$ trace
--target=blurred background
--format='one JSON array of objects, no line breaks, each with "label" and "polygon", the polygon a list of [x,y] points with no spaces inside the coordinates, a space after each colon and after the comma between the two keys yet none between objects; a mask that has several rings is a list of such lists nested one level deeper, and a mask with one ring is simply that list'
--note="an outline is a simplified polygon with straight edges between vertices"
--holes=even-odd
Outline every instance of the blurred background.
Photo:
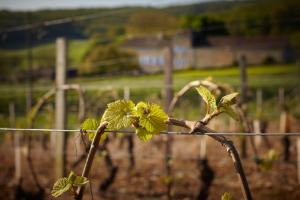
[{"label": "blurred background", "polygon": [[[231,137],[242,157],[243,164],[254,199],[300,199],[300,141],[296,136],[289,137],[283,133],[298,133],[300,129],[300,2],[296,0],[234,0],[230,1],[190,0],[183,1],[173,0],[151,1],[145,0],[77,1],[63,0],[41,1],[27,0],[19,1],[0,0],[0,127],[58,129],[78,129],[85,118],[100,118],[108,103],[118,99],[130,99],[135,102],[147,101],[159,104],[167,110],[173,95],[193,80],[208,80],[241,93],[240,103],[248,129],[224,114],[210,122],[209,126],[219,132],[231,132],[280,133],[280,136],[250,138],[243,136]],[[206,136],[156,136],[148,142],[142,142],[133,135],[111,134],[108,140],[101,144],[93,166],[84,199],[220,199],[225,192],[229,192],[233,199],[242,199],[243,195],[230,158],[222,146]],[[51,190],[56,179],[73,171],[80,175],[86,158],[89,141],[78,133],[66,133],[7,131],[2,130],[0,136],[0,199],[52,199]],[[191,88],[178,102],[170,114],[176,118],[198,120],[205,115],[205,107],[196,91]],[[71,193],[62,195],[61,199],[72,199]]]}]

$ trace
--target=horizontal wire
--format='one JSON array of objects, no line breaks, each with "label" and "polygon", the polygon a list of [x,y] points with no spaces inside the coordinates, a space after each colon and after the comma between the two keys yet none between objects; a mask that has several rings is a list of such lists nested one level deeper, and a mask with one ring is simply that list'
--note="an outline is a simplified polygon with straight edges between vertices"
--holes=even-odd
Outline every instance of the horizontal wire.
[{"label": "horizontal wire", "polygon": [[[300,133],[247,133],[237,132],[231,133],[227,132],[223,133],[210,133],[192,132],[194,133],[187,132],[165,131],[161,131],[160,134],[164,134],[183,135],[215,135],[234,136],[300,136]],[[0,132],[11,131],[16,131],[35,132],[51,132],[53,133],[58,132],[56,133],[63,132],[81,132],[81,130],[79,129],[51,129],[31,128],[0,128]],[[135,131],[121,130],[105,130],[105,132],[116,133],[135,134]],[[84,130],[85,133],[94,132],[97,130]]]},{"label": "horizontal wire", "polygon": [[10,32],[21,31],[35,28],[40,27],[46,27],[51,26],[68,23],[81,21],[94,19],[96,18],[109,16],[117,14],[117,13],[128,12],[128,10],[117,10],[113,11],[106,11],[99,13],[94,13],[83,15],[76,16],[63,18],[45,21],[33,23],[34,24],[27,24],[11,27],[6,28],[2,30],[0,30],[0,33],[6,33]]}]

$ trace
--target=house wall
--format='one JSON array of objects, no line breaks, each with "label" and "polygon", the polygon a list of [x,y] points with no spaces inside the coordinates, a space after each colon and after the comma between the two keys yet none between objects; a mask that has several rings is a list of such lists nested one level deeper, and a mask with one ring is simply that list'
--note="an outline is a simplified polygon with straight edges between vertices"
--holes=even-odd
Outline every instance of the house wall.
[{"label": "house wall", "polygon": [[162,71],[165,64],[164,50],[162,49],[137,49],[136,51],[138,58],[139,64],[141,68],[142,71],[148,73],[153,73],[157,72]]},{"label": "house wall", "polygon": [[[243,55],[245,56],[248,64],[253,65],[263,64],[267,58],[272,58],[276,63],[285,62],[285,56],[284,58],[285,49],[278,49],[247,48],[245,47],[241,48],[225,46],[209,46],[194,48],[191,46],[191,42],[190,37],[175,37],[173,40],[173,64],[174,70],[178,70],[190,68],[219,67],[230,66],[237,62],[238,58]],[[163,47],[159,47],[155,48],[131,48],[137,54],[139,63],[141,70],[147,73],[153,73],[163,71],[164,67],[166,63],[165,59],[165,52]]]},{"label": "house wall", "polygon": [[208,47],[206,48],[199,48],[193,49],[194,53],[191,53],[190,58],[193,62],[192,61],[192,66],[196,68],[209,67],[217,67],[230,66],[237,62],[238,58],[243,55],[246,56],[247,64],[254,65],[263,64],[267,58],[272,58],[274,61],[279,63],[284,62],[283,50],[277,49],[272,50],[254,49],[232,49],[228,47]]},{"label": "house wall", "polygon": [[238,49],[240,50],[235,50],[235,60],[237,60],[240,56],[244,55],[246,58],[247,64],[254,65],[262,64],[267,60],[265,59],[270,58],[274,59],[275,62],[279,63],[284,62],[283,52],[285,51],[279,49],[275,49],[271,50],[271,49],[266,50],[260,49]]},{"label": "house wall", "polygon": [[233,51],[229,48],[223,47],[207,47],[203,48],[195,48],[191,56],[193,56],[193,64],[192,64],[194,68],[211,67],[218,67],[229,66],[233,64],[234,60],[234,55]]}]

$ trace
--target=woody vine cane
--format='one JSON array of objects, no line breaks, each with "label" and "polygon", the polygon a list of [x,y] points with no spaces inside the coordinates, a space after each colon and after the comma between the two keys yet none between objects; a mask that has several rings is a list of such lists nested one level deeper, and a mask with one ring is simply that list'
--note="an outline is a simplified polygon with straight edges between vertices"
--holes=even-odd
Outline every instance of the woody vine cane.
[{"label": "woody vine cane", "polygon": [[[119,100],[109,104],[102,118],[100,125],[96,119],[87,119],[82,125],[82,130],[98,130],[94,133],[89,133],[89,137],[93,139],[85,165],[81,176],[77,176],[72,174],[67,178],[61,178],[55,183],[52,192],[52,196],[58,196],[66,191],[70,191],[74,194],[74,198],[78,200],[82,199],[84,188],[88,178],[93,160],[100,141],[105,138],[108,130],[120,130],[132,126],[135,130],[136,134],[141,140],[146,141],[150,139],[155,135],[166,129],[168,124],[169,125],[181,127],[189,129],[191,135],[200,135],[206,133],[215,133],[217,132],[206,127],[210,120],[222,113],[226,113],[233,117],[235,116],[234,110],[231,106],[235,103],[238,94],[234,93],[224,96],[216,105],[216,99],[205,87],[201,86],[196,89],[206,103],[207,107],[207,112],[204,118],[200,121],[195,121],[181,120],[169,117],[164,112],[158,105],[149,103],[140,102],[136,105],[131,101]],[[229,153],[233,161],[240,183],[242,189],[243,195],[246,200],[252,200],[252,197],[238,152],[232,142],[225,137],[220,135],[209,135],[215,140],[224,146]]]}]

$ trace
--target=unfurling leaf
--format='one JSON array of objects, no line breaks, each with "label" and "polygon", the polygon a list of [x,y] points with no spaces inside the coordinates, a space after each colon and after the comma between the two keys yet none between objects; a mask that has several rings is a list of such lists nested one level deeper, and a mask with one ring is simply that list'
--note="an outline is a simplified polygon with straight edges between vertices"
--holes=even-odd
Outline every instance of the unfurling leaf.
[{"label": "unfurling leaf", "polygon": [[268,170],[272,169],[273,162],[269,160],[261,159],[263,160],[261,160],[259,165],[261,169],[265,171],[270,171]]},{"label": "unfurling leaf", "polygon": [[260,168],[266,171],[270,170],[271,169],[272,169],[274,162],[275,161],[278,159],[278,153],[273,149],[270,150],[266,153],[268,154],[265,154],[263,159],[261,159],[259,164]]},{"label": "unfurling leaf", "polygon": [[278,159],[278,154],[274,149],[270,149],[272,150],[269,150],[267,155],[267,159],[271,161],[274,161]]},{"label": "unfurling leaf", "polygon": [[89,180],[85,177],[75,175],[75,174],[72,170],[67,178],[65,177],[58,179],[54,184],[53,188],[51,192],[52,196],[57,197],[70,190],[74,187],[78,187],[83,185],[87,183],[88,181]]},{"label": "unfurling leaf", "polygon": [[237,98],[239,95],[239,93],[231,93],[231,94],[223,96],[220,101],[218,105],[218,107],[223,107],[221,106],[225,107],[230,106],[236,103]]},{"label": "unfurling leaf", "polygon": [[207,106],[207,112],[205,113],[210,114],[212,113],[217,109],[216,100],[213,94],[206,88],[202,86],[200,86],[197,88],[196,89],[205,102]]},{"label": "unfurling leaf", "polygon": [[61,178],[59,179],[55,182],[52,190],[51,193],[52,196],[57,197],[64,193],[65,192],[67,192],[72,186],[72,185],[67,178]]},{"label": "unfurling leaf", "polygon": [[[89,130],[96,130],[98,128],[99,124],[99,123],[96,119],[90,118],[86,119],[81,125],[81,129],[84,131]],[[95,132],[88,132],[88,136],[91,141],[94,138]]]},{"label": "unfurling leaf", "polygon": [[239,117],[237,113],[235,112],[231,106],[223,106],[225,107],[221,107],[220,110],[220,111],[225,113],[227,114],[232,118],[237,121],[239,121]]},{"label": "unfurling leaf", "polygon": [[74,179],[73,185],[77,187],[84,185],[87,183],[88,183],[88,179],[86,177],[80,176],[76,176],[75,181]]},{"label": "unfurling leaf", "polygon": [[144,128],[141,127],[136,129],[136,133],[139,139],[145,142],[152,138],[153,137],[153,133],[149,132]]},{"label": "unfurling leaf", "polygon": [[68,177],[69,184],[70,182],[71,184],[75,181],[76,177],[77,177],[73,171],[71,171]]},{"label": "unfurling leaf", "polygon": [[225,192],[222,196],[221,200],[232,200],[232,197],[230,193],[229,192]]},{"label": "unfurling leaf", "polygon": [[86,119],[81,125],[81,128],[84,130],[96,130],[98,128],[99,124],[99,123],[96,119],[90,118]]},{"label": "unfurling leaf", "polygon": [[135,115],[135,106],[133,102],[129,100],[118,100],[109,104],[103,116],[101,121],[107,121],[108,123],[107,128],[116,130],[129,127],[132,123],[132,116]]},{"label": "unfurling leaf", "polygon": [[161,131],[166,129],[167,127],[166,123],[165,122],[168,118],[167,114],[161,109],[159,105],[141,102],[137,104],[136,108],[137,112],[137,116],[139,117],[139,125],[144,128],[145,128],[146,131],[151,133],[154,134],[158,133]]}]

